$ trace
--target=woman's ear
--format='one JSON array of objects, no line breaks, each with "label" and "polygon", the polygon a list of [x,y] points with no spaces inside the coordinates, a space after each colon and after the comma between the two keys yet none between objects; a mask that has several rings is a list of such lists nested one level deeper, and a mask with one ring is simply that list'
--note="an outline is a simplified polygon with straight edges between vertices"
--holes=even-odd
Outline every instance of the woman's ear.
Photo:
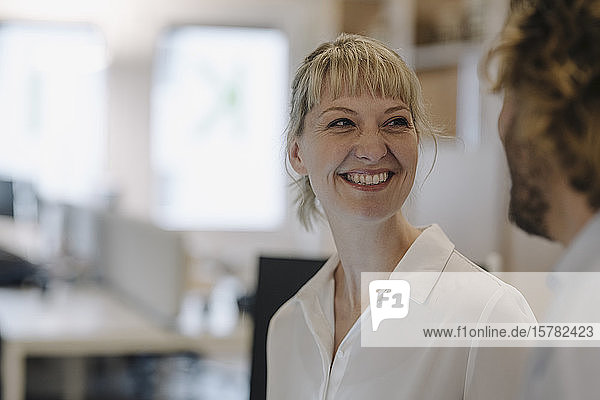
[{"label": "woman's ear", "polygon": [[301,175],[307,175],[307,171],[305,167],[301,156],[301,152],[298,141],[297,139],[294,139],[293,143],[288,152],[288,157],[291,165],[295,172]]}]

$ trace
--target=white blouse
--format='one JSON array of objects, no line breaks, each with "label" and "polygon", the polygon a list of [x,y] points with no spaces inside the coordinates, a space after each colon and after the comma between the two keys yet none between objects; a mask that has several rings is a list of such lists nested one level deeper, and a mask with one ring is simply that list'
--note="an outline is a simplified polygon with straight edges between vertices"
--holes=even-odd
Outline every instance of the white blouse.
[{"label": "white blouse", "polygon": [[[361,316],[343,339],[334,357],[334,271],[339,262],[338,255],[333,255],[313,278],[279,309],[270,322],[267,343],[267,400],[343,399],[347,400],[377,398],[412,399],[511,399],[520,376],[523,354],[519,349],[501,348],[437,347],[361,347]],[[426,279],[411,283],[411,314],[428,308],[418,306],[424,304],[460,320],[484,322],[535,322],[535,318],[525,299],[517,290],[482,270],[455,250],[453,245],[437,225],[432,225],[424,230],[411,246],[394,271],[421,271],[434,272],[435,279]],[[452,278],[445,271],[462,272],[473,272],[465,282]]]}]

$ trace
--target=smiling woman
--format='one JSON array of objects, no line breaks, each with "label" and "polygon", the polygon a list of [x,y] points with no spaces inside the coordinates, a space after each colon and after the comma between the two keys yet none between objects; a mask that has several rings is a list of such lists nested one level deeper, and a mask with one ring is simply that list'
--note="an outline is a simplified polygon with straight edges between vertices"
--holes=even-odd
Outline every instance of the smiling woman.
[{"label": "smiling woman", "polygon": [[[419,82],[415,74],[395,52],[369,38],[342,34],[334,46],[330,43],[324,43],[311,54],[299,68],[293,83],[290,119],[287,131],[287,150],[294,169],[292,153],[299,140],[303,136],[305,125],[314,122],[314,128],[322,131],[329,126],[329,132],[347,132],[352,129],[362,132],[365,128],[364,123],[360,126],[357,114],[360,110],[345,106],[344,100],[356,103],[357,97],[368,97],[367,105],[376,97],[386,100],[390,108],[385,110],[387,119],[378,123],[387,122],[389,127],[406,125],[416,137],[433,134],[434,130],[429,122],[424,106]],[[315,204],[315,195],[308,175],[303,173],[297,182],[299,189],[298,204],[298,217],[309,230],[313,221],[320,213]]]},{"label": "smiling woman", "polygon": [[[293,81],[290,120],[287,132],[287,152],[290,165],[299,175],[298,215],[308,228],[318,212],[316,199],[332,231],[337,251],[308,283],[278,311],[270,322],[267,346],[267,391],[269,399],[360,399],[380,397],[410,399],[508,399],[519,373],[517,355],[505,349],[495,352],[472,348],[410,347],[377,348],[363,347],[360,325],[371,326],[370,308],[361,303],[361,274],[367,272],[390,273],[427,273],[427,279],[410,279],[410,315],[402,320],[382,322],[382,330],[403,333],[414,328],[415,321],[471,323],[504,322],[531,322],[535,320],[524,298],[515,289],[485,272],[462,256],[437,225],[421,228],[413,227],[402,214],[402,207],[412,188],[418,161],[418,149],[421,138],[432,132],[425,116],[419,82],[414,73],[397,54],[378,41],[363,36],[343,34],[334,41],[322,44],[303,61]],[[448,272],[469,272],[460,279]]]},{"label": "smiling woman", "polygon": [[319,199],[330,223],[338,220],[356,217],[389,218],[400,210],[411,189],[415,176],[418,154],[418,140],[410,110],[402,101],[391,98],[374,97],[367,93],[356,96],[343,95],[334,99],[330,89],[326,87],[320,103],[307,113],[302,136],[292,141],[290,152],[290,162],[295,171],[308,177],[311,187]]}]

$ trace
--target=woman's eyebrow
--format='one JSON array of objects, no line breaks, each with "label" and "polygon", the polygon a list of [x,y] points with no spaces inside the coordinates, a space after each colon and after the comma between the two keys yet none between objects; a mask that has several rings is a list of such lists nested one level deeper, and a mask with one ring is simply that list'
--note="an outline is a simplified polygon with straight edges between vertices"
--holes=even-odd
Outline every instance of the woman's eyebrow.
[{"label": "woman's eyebrow", "polygon": [[332,107],[328,108],[321,112],[319,116],[321,116],[326,113],[328,112],[335,111],[342,111],[353,115],[357,115],[357,112],[351,109],[345,108],[346,107],[341,107],[337,106],[339,107]]},{"label": "woman's eyebrow", "polygon": [[404,106],[393,106],[395,107],[388,108],[384,113],[386,114],[393,113],[399,111],[410,111],[408,107]]}]

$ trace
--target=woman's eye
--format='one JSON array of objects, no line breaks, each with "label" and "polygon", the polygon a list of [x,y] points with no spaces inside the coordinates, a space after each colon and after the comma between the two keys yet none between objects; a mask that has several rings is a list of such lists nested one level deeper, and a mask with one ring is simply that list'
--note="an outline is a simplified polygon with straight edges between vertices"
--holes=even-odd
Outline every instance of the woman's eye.
[{"label": "woman's eye", "polygon": [[387,122],[387,126],[391,126],[408,127],[410,126],[408,119],[404,117],[397,117],[399,118],[394,118],[391,120]]},{"label": "woman's eye", "polygon": [[330,128],[342,128],[354,126],[356,125],[350,120],[346,118],[341,118],[335,120],[328,124],[329,129]]}]

